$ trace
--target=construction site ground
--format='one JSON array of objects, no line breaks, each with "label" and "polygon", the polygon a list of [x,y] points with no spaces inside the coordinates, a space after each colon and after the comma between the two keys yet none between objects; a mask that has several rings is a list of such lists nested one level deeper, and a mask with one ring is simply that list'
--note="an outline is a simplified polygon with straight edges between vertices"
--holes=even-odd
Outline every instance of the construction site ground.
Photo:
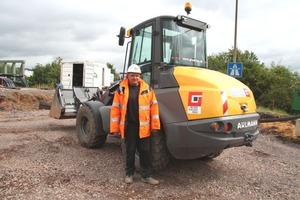
[{"label": "construction site ground", "polygon": [[0,88],[0,199],[300,199],[300,141],[295,132],[295,123],[291,121],[283,122],[264,123],[260,124],[261,133],[257,140],[253,143],[253,147],[240,147],[227,149],[218,157],[211,161],[198,160],[172,160],[166,169],[153,173],[154,177],[160,180],[160,185],[152,186],[141,182],[139,173],[134,174],[134,184],[128,185],[123,182],[124,174],[124,159],[121,151],[119,138],[109,136],[103,147],[99,149],[88,149],[81,147],[77,140],[75,123],[75,119],[69,119],[59,120],[50,118],[48,109],[54,94],[54,90],[28,89],[12,89]]}]

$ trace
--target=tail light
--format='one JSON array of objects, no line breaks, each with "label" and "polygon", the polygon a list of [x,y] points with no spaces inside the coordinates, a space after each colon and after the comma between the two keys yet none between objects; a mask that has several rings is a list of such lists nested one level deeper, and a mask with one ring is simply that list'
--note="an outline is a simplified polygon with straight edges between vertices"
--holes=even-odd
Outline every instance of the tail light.
[{"label": "tail light", "polygon": [[229,123],[224,124],[221,122],[214,122],[210,124],[211,129],[215,132],[219,132],[222,131],[229,132],[231,131],[233,126],[231,125],[233,124]]},{"label": "tail light", "polygon": [[226,123],[225,126],[225,131],[228,132],[232,130],[232,124],[230,123]]},{"label": "tail light", "polygon": [[219,122],[213,122],[211,125],[211,129],[216,132],[220,131],[220,130],[222,126],[223,125]]}]

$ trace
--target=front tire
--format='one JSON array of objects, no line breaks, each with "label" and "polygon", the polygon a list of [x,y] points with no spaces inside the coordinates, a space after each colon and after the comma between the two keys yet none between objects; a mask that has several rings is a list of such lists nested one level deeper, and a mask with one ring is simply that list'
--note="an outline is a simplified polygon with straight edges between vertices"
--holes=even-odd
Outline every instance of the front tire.
[{"label": "front tire", "polygon": [[[76,123],[76,127],[77,135],[80,145],[89,149],[98,148],[102,147],[105,142],[107,138],[107,135],[100,135],[100,134],[96,132],[96,124],[93,114],[91,110],[88,106],[84,105],[82,105],[79,110],[77,114]],[[100,118],[98,122],[97,120],[97,123],[100,123]]]},{"label": "front tire", "polygon": [[158,171],[163,169],[167,166],[171,159],[171,156],[167,148],[165,137],[165,136],[162,131],[157,131],[157,132],[152,134],[151,137],[151,146],[150,146],[152,169],[154,171]]},{"label": "front tire", "polygon": [[[163,169],[167,166],[171,159],[171,155],[168,151],[166,143],[165,138],[162,131],[156,131],[158,132],[152,134],[150,140],[150,148],[151,170],[154,171],[158,171]],[[135,158],[135,167],[138,172],[140,169],[140,160],[138,151],[136,151]],[[125,139],[122,139],[121,142],[122,154],[125,160],[126,160],[126,148]]]}]

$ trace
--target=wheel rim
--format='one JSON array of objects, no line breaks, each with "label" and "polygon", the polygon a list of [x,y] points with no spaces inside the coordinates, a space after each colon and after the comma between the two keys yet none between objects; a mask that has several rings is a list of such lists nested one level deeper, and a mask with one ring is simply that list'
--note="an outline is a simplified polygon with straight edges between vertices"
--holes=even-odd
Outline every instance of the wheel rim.
[{"label": "wheel rim", "polygon": [[89,137],[88,136],[90,132],[89,127],[89,122],[87,117],[83,117],[81,121],[81,127],[82,131],[81,131],[85,137]]}]

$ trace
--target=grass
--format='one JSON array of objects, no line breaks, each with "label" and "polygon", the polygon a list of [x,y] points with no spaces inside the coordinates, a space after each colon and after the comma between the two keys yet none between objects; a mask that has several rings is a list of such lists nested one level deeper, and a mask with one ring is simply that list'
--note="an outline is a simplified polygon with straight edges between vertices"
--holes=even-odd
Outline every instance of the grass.
[{"label": "grass", "polygon": [[31,86],[31,88],[44,89],[49,90],[54,89],[56,88],[52,85],[46,84],[39,84],[37,85]]},{"label": "grass", "polygon": [[274,114],[276,116],[288,116],[290,115],[286,112],[278,109],[272,109],[264,107],[262,107],[258,106],[257,111],[260,113],[267,113]]}]

